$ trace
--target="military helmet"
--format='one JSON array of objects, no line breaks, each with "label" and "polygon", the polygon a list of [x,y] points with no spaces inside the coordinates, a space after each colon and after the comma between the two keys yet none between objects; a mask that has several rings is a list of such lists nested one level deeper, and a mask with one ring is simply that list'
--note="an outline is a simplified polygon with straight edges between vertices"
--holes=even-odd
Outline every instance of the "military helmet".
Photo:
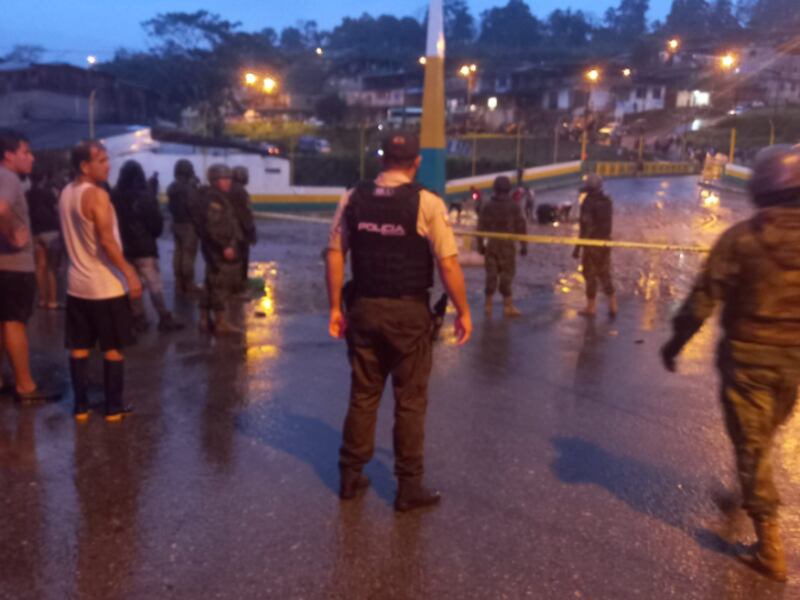
[{"label": "military helmet", "polygon": [[249,172],[247,167],[241,166],[235,166],[232,171],[232,177],[233,181],[242,185],[247,185],[249,181]]},{"label": "military helmet", "polygon": [[494,181],[493,186],[493,190],[497,193],[509,193],[512,188],[512,184],[510,178],[506,176],[498,176]]},{"label": "military helmet", "polygon": [[207,178],[210,184],[214,182],[221,179],[231,179],[232,175],[231,168],[224,164],[218,163],[211,165],[208,169],[207,174]]},{"label": "military helmet", "polygon": [[[800,198],[800,147],[787,145],[774,145],[762,150],[757,154],[752,176],[748,186],[754,201],[757,205],[762,206]],[[792,190],[798,190],[798,198],[784,193]],[[778,199],[776,195],[783,199]]]},{"label": "military helmet", "polygon": [[175,163],[174,170],[174,176],[177,178],[192,178],[195,174],[193,164],[189,160],[185,159],[180,159]]},{"label": "military helmet", "polygon": [[588,173],[583,176],[582,179],[581,191],[587,192],[596,191],[601,191],[603,188],[603,181],[602,177],[594,173]]}]

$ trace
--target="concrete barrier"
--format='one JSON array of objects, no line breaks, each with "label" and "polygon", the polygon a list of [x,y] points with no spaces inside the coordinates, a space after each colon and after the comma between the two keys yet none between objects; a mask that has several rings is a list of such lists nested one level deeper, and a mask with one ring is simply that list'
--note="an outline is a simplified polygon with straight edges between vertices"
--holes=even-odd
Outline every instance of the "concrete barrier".
[{"label": "concrete barrier", "polygon": [[[528,168],[523,171],[523,181],[531,188],[537,190],[544,190],[576,184],[580,179],[582,172],[582,163],[578,161]],[[517,170],[511,170],[501,172],[451,180],[447,184],[446,190],[447,200],[451,201],[461,199],[469,195],[470,191],[473,187],[483,191],[491,190],[495,178],[499,176],[506,176],[516,183]]]},{"label": "concrete barrier", "polygon": [[[694,163],[659,161],[651,161],[642,163],[640,171],[638,163],[627,161],[598,161],[593,166],[594,172],[606,178],[643,176],[647,177],[652,176],[672,176],[689,175],[697,173],[697,167]],[[593,169],[590,165],[588,170]]]}]

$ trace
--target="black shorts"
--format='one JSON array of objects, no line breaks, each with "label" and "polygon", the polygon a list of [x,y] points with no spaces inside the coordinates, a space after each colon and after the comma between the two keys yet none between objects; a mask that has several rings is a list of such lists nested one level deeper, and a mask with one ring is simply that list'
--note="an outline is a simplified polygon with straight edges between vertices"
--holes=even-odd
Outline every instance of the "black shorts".
[{"label": "black shorts", "polygon": [[111,350],[120,350],[131,344],[133,340],[132,329],[132,317],[130,301],[127,295],[103,300],[90,300],[73,297],[68,295],[66,309],[66,330],[65,345],[69,350],[92,349],[99,343],[101,350],[105,352]]},{"label": "black shorts", "polygon": [[33,310],[36,286],[35,273],[8,271],[0,271],[0,322],[19,322],[25,324],[31,317]]}]

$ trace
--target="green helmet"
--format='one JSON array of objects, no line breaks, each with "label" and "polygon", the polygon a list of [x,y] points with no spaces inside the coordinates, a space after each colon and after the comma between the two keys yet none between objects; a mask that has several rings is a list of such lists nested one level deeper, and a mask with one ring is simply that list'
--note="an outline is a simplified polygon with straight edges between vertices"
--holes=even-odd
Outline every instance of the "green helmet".
[{"label": "green helmet", "polygon": [[581,191],[587,192],[594,191],[601,191],[603,188],[603,181],[602,177],[594,173],[589,173],[584,175],[582,179]]},{"label": "green helmet", "polygon": [[175,163],[174,170],[174,174],[175,178],[183,178],[188,179],[194,177],[195,174],[193,164],[189,160],[185,159],[180,159]]},{"label": "green helmet", "polygon": [[[766,206],[786,201],[800,199],[800,147],[787,145],[774,145],[760,151],[757,155],[749,188],[755,203],[760,206]],[[798,191],[792,195],[791,191]]]},{"label": "green helmet", "polygon": [[232,175],[231,168],[224,164],[218,163],[210,166],[207,171],[207,178],[210,184],[214,182],[221,179],[231,179]]},{"label": "green helmet", "polygon": [[232,173],[232,177],[233,181],[241,185],[246,186],[249,182],[249,172],[247,167],[242,166],[238,166],[233,168]]}]

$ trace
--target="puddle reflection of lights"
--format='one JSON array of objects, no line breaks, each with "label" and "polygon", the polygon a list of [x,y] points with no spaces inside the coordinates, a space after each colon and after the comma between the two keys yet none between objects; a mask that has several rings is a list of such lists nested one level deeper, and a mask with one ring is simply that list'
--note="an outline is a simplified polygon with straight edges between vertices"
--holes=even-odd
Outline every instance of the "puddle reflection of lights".
[{"label": "puddle reflection of lights", "polygon": [[248,360],[254,360],[277,357],[279,353],[279,349],[276,345],[269,344],[265,345],[257,345],[248,347],[246,352]]}]

